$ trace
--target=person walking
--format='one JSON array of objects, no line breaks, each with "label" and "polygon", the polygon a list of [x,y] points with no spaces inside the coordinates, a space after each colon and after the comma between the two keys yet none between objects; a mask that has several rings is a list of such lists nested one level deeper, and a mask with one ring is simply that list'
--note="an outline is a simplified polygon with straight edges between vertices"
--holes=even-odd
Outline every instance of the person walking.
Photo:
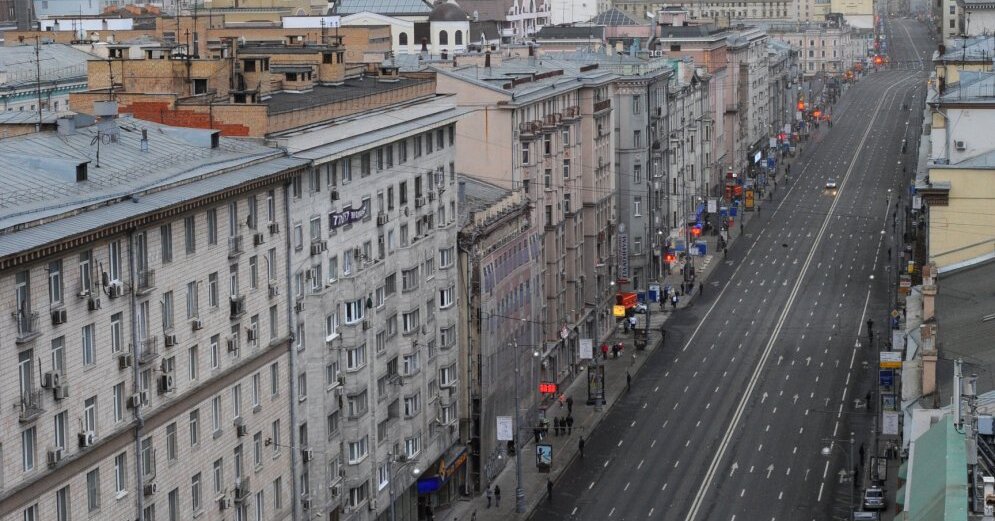
[{"label": "person walking", "polygon": [[567,416],[566,420],[567,430],[567,436],[572,435],[572,428],[574,421],[572,417],[573,416]]},{"label": "person walking", "polygon": [[675,294],[671,299],[672,308],[675,310],[676,310],[678,303],[678,298]]},{"label": "person walking", "polygon": [[550,478],[547,478],[546,489],[547,489],[548,501],[552,503],[553,495],[553,483]]},{"label": "person walking", "polygon": [[491,508],[492,499],[493,497],[493,493],[492,489],[489,485],[486,490],[487,507],[485,508]]},{"label": "person walking", "polygon": [[554,417],[553,422],[554,437],[555,436],[559,436],[560,432],[560,421],[559,417]]},{"label": "person walking", "polygon": [[500,486],[495,484],[494,489],[495,507],[498,508],[500,507],[501,491]]},{"label": "person walking", "polygon": [[604,360],[607,360],[608,358],[609,347],[607,343],[603,343],[601,346],[601,352]]},{"label": "person walking", "polygon": [[573,398],[569,396],[566,398],[566,402],[568,410],[568,417],[572,414]]},{"label": "person walking", "polygon": [[703,294],[703,282],[700,282],[699,285],[699,296],[702,296]]},{"label": "person walking", "polygon": [[627,370],[626,373],[626,387],[627,391],[630,390],[631,386],[631,375]]},{"label": "person walking", "polygon": [[585,441],[583,437],[580,437],[578,444],[579,453],[581,458],[583,458],[584,454]]}]

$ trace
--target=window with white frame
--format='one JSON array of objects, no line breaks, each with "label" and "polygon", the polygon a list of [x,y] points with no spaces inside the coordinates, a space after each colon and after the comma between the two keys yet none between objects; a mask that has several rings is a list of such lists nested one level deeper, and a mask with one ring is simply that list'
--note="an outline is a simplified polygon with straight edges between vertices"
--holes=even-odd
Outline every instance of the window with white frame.
[{"label": "window with white frame", "polygon": [[416,393],[413,395],[405,397],[403,401],[404,413],[405,417],[411,417],[417,415],[420,411],[420,393]]},{"label": "window with white frame", "polygon": [[402,372],[406,377],[414,374],[420,369],[418,353],[405,354],[402,358]]},{"label": "window with white frame", "polygon": [[456,339],[456,335],[455,326],[456,325],[452,326],[440,328],[440,347],[444,349],[455,345]]},{"label": "window with white frame", "polygon": [[354,371],[366,366],[366,344],[361,345],[347,350],[346,371]]},{"label": "window with white frame", "polygon": [[351,465],[358,464],[366,458],[368,454],[368,436],[365,436],[358,440],[350,442],[348,444],[348,463]]},{"label": "window with white frame", "polygon": [[440,369],[439,384],[442,387],[448,387],[455,384],[457,381],[457,371],[456,364],[451,365]]},{"label": "window with white frame", "polygon": [[455,300],[455,286],[449,286],[448,288],[444,288],[439,291],[440,298],[439,299],[439,309],[446,309],[450,307],[454,304]]},{"label": "window with white frame", "polygon": [[409,334],[417,331],[419,324],[419,312],[418,308],[402,314],[402,332],[405,334]]},{"label": "window with white frame", "polygon": [[339,318],[338,315],[338,305],[330,314],[326,315],[325,329],[326,341],[331,341],[338,337]]},{"label": "window with white frame", "polygon": [[349,396],[347,400],[347,409],[349,417],[354,418],[358,417],[366,413],[368,409],[368,398],[367,391],[363,390],[362,392]]},{"label": "window with white frame", "polygon": [[363,300],[364,299],[360,298],[345,303],[345,323],[350,325],[355,324],[363,320],[365,311]]},{"label": "window with white frame", "polygon": [[404,452],[405,456],[409,459],[414,458],[420,451],[420,447],[421,435],[417,433],[416,435],[405,439],[404,444]]},{"label": "window with white frame", "polygon": [[440,249],[440,262],[439,264],[440,268],[447,268],[453,265],[454,259],[454,247],[449,247]]},{"label": "window with white frame", "polygon": [[389,477],[390,462],[384,462],[378,465],[377,473],[378,491],[382,490],[389,485],[390,475]]}]

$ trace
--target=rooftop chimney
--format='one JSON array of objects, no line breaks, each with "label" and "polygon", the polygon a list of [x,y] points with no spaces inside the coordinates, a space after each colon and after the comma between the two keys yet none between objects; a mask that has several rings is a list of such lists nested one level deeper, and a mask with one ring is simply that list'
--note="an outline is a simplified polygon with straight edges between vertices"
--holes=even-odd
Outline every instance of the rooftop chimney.
[{"label": "rooftop chimney", "polygon": [[484,67],[488,69],[492,68],[491,67],[491,53],[492,52],[488,51],[485,54],[484,63]]}]

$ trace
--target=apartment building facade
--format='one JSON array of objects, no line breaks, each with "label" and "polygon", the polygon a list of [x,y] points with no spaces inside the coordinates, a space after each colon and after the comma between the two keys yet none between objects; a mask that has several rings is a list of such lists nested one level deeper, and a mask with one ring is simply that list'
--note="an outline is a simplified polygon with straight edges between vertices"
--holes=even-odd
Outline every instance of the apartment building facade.
[{"label": "apartment building facade", "polygon": [[[459,113],[452,103],[418,97],[399,101],[387,111],[373,109],[361,118],[334,121],[304,130],[272,134],[269,141],[313,162],[314,168],[291,187],[290,224],[290,257],[296,348],[299,421],[294,430],[303,455],[300,480],[302,512],[346,519],[384,519],[394,498],[398,520],[417,519],[426,506],[438,507],[456,498],[465,480],[460,455],[456,385],[458,381],[456,239],[455,123]],[[409,471],[416,467],[427,471],[416,477]]]},{"label": "apartment building facade", "polygon": [[706,199],[718,190],[718,182],[711,158],[714,137],[709,84],[713,80],[703,71],[692,70],[688,71],[681,68],[668,87],[668,132],[666,185],[663,191],[668,211],[665,217],[668,230],[666,247],[671,251],[685,251],[683,246],[690,240],[690,226],[695,224],[699,215],[704,211]]},{"label": "apartment building facade", "polygon": [[60,121],[59,132],[49,131],[5,140],[3,225],[6,238],[0,258],[3,314],[10,318],[2,333],[4,394],[15,412],[1,421],[4,483],[0,495],[0,518],[13,521],[62,520],[88,515],[106,519],[200,518],[205,519],[293,519],[293,467],[288,432],[292,426],[286,260],[284,242],[285,182],[308,164],[270,148],[218,138],[216,132],[157,126],[129,118],[115,119],[114,101],[98,107],[98,122],[90,126],[84,119]]},{"label": "apartment building facade", "polygon": [[811,23],[807,24],[770,25],[767,29],[771,39],[777,40],[798,48],[798,60],[803,76],[810,77],[819,74],[840,74],[862,60],[866,54],[861,47],[862,40],[849,25],[830,23]]},{"label": "apartment building facade", "polygon": [[468,473],[470,491],[480,494],[507,464],[507,441],[498,441],[495,427],[498,416],[515,410],[515,385],[524,424],[535,424],[537,408],[542,398],[539,392],[540,351],[539,336],[545,295],[542,287],[540,246],[542,232],[536,224],[535,212],[522,190],[514,191],[465,175],[460,178],[460,198],[459,271],[465,278],[460,287],[460,359],[465,361],[459,385],[461,430],[469,448]]},{"label": "apartment building facade", "polygon": [[576,361],[578,339],[605,336],[614,322],[609,313],[615,269],[611,262],[616,227],[612,89],[615,76],[590,65],[573,72],[540,64],[536,58],[506,59],[501,64],[491,66],[489,55],[483,67],[437,68],[439,93],[454,93],[458,105],[472,107],[478,114],[465,120],[458,137],[457,170],[507,189],[524,191],[537,208],[537,220],[543,230],[542,273],[545,295],[540,346],[540,379],[560,383],[570,376],[570,368]]}]

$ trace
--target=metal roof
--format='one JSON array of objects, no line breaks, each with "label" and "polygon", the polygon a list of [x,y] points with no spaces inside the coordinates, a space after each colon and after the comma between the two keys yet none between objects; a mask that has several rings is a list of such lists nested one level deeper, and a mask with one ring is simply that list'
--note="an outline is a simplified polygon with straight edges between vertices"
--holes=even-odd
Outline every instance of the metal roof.
[{"label": "metal roof", "polygon": [[[995,390],[995,351],[991,341],[995,336],[995,320],[985,318],[995,314],[995,261],[987,261],[969,268],[947,273],[941,273],[938,280],[935,313],[937,324],[937,349],[945,360],[960,358],[965,362],[965,374],[975,373],[979,375],[977,389],[978,393]],[[944,398],[951,396],[951,372],[937,371],[940,396]]]},{"label": "metal roof", "polygon": [[[429,67],[438,74],[454,77],[475,85],[508,95],[512,100],[525,102],[551,96],[595,83],[609,81],[617,77],[614,73],[598,68],[583,72],[545,65],[546,59],[515,58],[504,58],[501,64],[487,68],[480,66],[470,66],[453,68]],[[534,77],[546,73],[555,73],[546,77],[513,85],[513,79]],[[558,75],[554,71],[564,71]]]},{"label": "metal roof", "polygon": [[460,0],[459,4],[472,19],[476,13],[476,19],[480,21],[506,21],[509,11],[514,5],[514,0]]},{"label": "metal roof", "polygon": [[[98,57],[65,44],[39,44],[37,61],[40,66],[41,82],[59,82],[77,79],[86,80],[87,74],[87,61]],[[35,84],[38,77],[36,67],[36,49],[34,45],[19,45],[21,46],[0,47],[0,89]]]},{"label": "metal roof", "polygon": [[585,51],[576,51],[574,52],[550,52],[543,55],[542,60],[544,64],[553,67],[559,67],[571,69],[578,69],[584,65],[598,64],[598,70],[605,71],[625,76],[636,76],[651,75],[660,71],[672,72],[673,68],[668,60],[656,59],[647,59],[627,54],[616,54],[608,55],[603,52]]},{"label": "metal roof", "polygon": [[[72,135],[63,135],[50,131],[4,139],[0,148],[0,230],[19,225],[31,226],[33,222],[87,209],[95,205],[102,205],[129,195],[162,188],[169,185],[219,173],[226,169],[248,164],[262,158],[280,155],[280,151],[247,141],[221,138],[219,148],[209,148],[211,131],[170,127],[126,117],[120,117],[112,121],[109,128],[98,129],[98,125],[79,128]],[[76,166],[87,163],[87,180],[80,182],[76,181]],[[142,152],[142,129],[148,129],[148,151]],[[117,137],[112,139],[110,127],[117,128]]]},{"label": "metal roof", "polygon": [[947,415],[913,442],[914,446],[908,468],[910,478],[905,487],[907,499],[906,503],[909,521],[967,521],[967,459],[964,434],[957,431],[954,425],[952,416]]},{"label": "metal roof", "polygon": [[937,59],[941,61],[978,61],[991,62],[995,54],[995,36],[982,35],[951,39],[945,50],[944,54]]},{"label": "metal roof", "polygon": [[463,190],[464,198],[461,202],[459,211],[461,215],[465,215],[471,212],[476,212],[483,211],[511,194],[511,191],[496,185],[471,177],[464,175],[460,175],[459,180],[463,185]]},{"label": "metal roof", "polygon": [[968,102],[995,103],[995,72],[965,71],[960,72],[959,81],[948,85],[943,95],[939,97],[939,103],[963,103]]},{"label": "metal roof", "polygon": [[353,99],[357,99],[372,95],[396,90],[431,81],[426,79],[414,79],[399,77],[396,81],[382,82],[373,77],[364,77],[358,79],[345,81],[341,84],[333,86],[315,85],[311,91],[302,93],[284,92],[274,93],[269,99],[264,101],[268,108],[269,114],[276,114]]},{"label": "metal roof", "polygon": [[613,8],[600,13],[587,22],[594,25],[613,26],[628,26],[647,25],[638,22],[617,8]]},{"label": "metal roof", "polygon": [[584,39],[602,40],[604,35],[604,26],[544,26],[535,35],[536,39],[541,40],[561,40]]},{"label": "metal roof", "polygon": [[333,9],[334,14],[346,15],[364,12],[370,12],[385,15],[428,15],[432,10],[432,6],[427,2],[420,0],[338,0]]},{"label": "metal roof", "polygon": [[[37,111],[4,111],[0,113],[0,125],[11,125],[34,124],[39,123],[39,116]],[[68,116],[74,114],[70,111],[57,111],[43,110],[41,113],[41,123],[46,124],[52,124],[56,122],[58,118]]]}]

